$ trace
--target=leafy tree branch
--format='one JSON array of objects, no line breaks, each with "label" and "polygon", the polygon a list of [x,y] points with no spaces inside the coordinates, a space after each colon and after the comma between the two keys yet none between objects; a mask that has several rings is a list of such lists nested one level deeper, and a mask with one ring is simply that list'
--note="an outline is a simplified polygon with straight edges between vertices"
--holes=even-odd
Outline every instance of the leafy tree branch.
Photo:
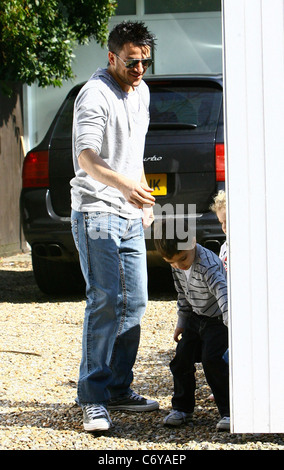
[{"label": "leafy tree branch", "polygon": [[72,69],[73,51],[76,43],[82,44],[87,43],[90,39],[94,39],[103,46],[107,40],[109,19],[115,12],[117,4],[115,0],[1,0],[0,7],[0,79],[2,90],[11,91],[10,83],[21,82],[30,85],[36,81],[40,87],[45,87],[50,85],[61,86],[63,81],[74,77]]}]

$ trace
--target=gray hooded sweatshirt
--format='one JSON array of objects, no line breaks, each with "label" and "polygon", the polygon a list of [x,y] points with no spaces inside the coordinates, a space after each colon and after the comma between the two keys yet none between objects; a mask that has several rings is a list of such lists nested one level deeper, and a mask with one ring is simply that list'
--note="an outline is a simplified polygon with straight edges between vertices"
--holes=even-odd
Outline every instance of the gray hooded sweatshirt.
[{"label": "gray hooded sweatshirt", "polygon": [[140,182],[143,170],[143,158],[145,142],[145,136],[147,132],[149,123],[149,105],[150,97],[148,87],[144,81],[130,93],[124,92],[119,85],[105,69],[98,69],[80,91],[75,101],[73,123],[73,160],[75,176],[71,181],[71,205],[74,210],[82,212],[104,211],[114,213],[126,218],[141,218],[141,210],[126,201],[121,192],[117,189],[98,182],[78,166],[78,157],[83,150],[89,148],[95,150],[106,163],[115,171],[129,178]]}]

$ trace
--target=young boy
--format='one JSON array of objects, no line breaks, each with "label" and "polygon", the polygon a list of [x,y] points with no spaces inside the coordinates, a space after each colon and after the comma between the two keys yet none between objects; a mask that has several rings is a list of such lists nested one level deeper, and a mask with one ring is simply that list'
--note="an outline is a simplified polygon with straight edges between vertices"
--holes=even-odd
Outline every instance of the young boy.
[{"label": "young boy", "polygon": [[[226,236],[226,194],[224,190],[220,190],[214,198],[214,203],[209,207],[216,215],[222,227],[223,232],[224,232]],[[220,249],[219,257],[222,261],[225,269],[227,272],[227,239],[222,245]],[[229,352],[228,349],[224,355],[224,359],[228,362],[228,356]],[[210,396],[213,397],[213,395]]]},{"label": "young boy", "polygon": [[165,260],[171,265],[174,282],[178,295],[178,321],[174,334],[174,338],[177,343],[176,354],[170,365],[174,381],[174,394],[172,400],[173,409],[165,419],[164,424],[172,426],[178,426],[192,419],[195,403],[195,365],[197,355],[201,350],[201,359],[206,379],[213,393],[221,418],[217,425],[217,430],[230,430],[229,405],[229,372],[228,365],[222,357],[228,347],[228,332],[227,328],[228,318],[227,289],[226,272],[219,257],[209,250],[196,243],[195,238],[190,235],[189,228],[185,227],[188,234],[188,247],[180,249],[180,240],[175,236],[168,238],[166,227],[167,221],[165,220],[159,225],[155,224],[155,245],[157,250]]},{"label": "young boy", "polygon": [[[226,194],[224,190],[220,190],[217,194],[214,199],[214,203],[210,206],[210,208],[216,215],[222,227],[223,232],[226,234]],[[226,270],[227,272],[227,241],[226,241],[222,244],[219,255],[223,263]]]}]

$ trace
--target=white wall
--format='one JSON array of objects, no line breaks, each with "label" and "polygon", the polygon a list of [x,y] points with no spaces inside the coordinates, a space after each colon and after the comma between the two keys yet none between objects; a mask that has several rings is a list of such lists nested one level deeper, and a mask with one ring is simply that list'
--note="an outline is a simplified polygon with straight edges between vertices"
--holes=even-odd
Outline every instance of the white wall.
[{"label": "white wall", "polygon": [[[221,15],[220,11],[203,13],[165,14],[132,16],[131,19],[144,21],[157,38],[157,47],[155,51],[155,74],[169,74],[198,73],[205,74],[222,72],[222,38]],[[89,45],[79,47],[74,51],[76,56],[73,68],[76,77],[74,81],[64,82],[63,87],[59,88],[48,87],[44,90],[36,85],[24,88],[25,110],[25,119],[24,123],[26,151],[41,141],[47,130],[59,106],[70,89],[77,83],[87,80],[98,67],[105,67],[107,63],[107,50],[93,41]],[[110,20],[110,29],[117,23],[123,21],[125,17],[117,16]]]},{"label": "white wall", "polygon": [[284,432],[284,316],[283,295],[284,291],[283,200],[284,160],[284,5],[283,0],[223,0],[224,58],[227,172],[230,292],[230,348],[232,432],[241,433]]}]

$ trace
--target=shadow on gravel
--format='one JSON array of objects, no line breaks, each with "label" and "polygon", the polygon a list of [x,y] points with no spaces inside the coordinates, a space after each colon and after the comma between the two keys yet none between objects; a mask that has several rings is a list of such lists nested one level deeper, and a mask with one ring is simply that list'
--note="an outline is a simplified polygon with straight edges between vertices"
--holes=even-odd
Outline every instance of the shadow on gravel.
[{"label": "shadow on gravel", "polygon": [[[84,300],[85,297],[84,292],[78,294],[70,295],[65,294],[61,296],[59,295],[54,296],[43,293],[39,288],[36,283],[32,269],[28,271],[16,271],[7,266],[7,270],[2,268],[0,271],[0,302],[26,303],[33,302],[40,302],[73,301],[71,300],[77,301]],[[175,291],[170,270],[159,268],[154,268],[149,270],[148,281],[149,300],[153,300],[163,298],[175,299]]]},{"label": "shadow on gravel", "polygon": [[[195,425],[201,427],[200,432],[205,425],[208,432],[214,432],[216,424],[216,413],[207,413],[207,417],[201,417],[192,423],[186,425],[181,428],[177,429],[170,428],[163,425],[163,420],[169,410],[158,410],[146,413],[120,412],[116,411],[111,413],[113,427],[106,432],[96,432],[92,433],[93,437],[97,438],[103,435],[110,438],[127,439],[128,443],[132,441],[139,444],[150,442],[161,442],[166,443],[178,440],[181,445],[186,444],[189,440],[193,439],[198,443],[198,435],[194,429]],[[26,428],[27,424],[32,427],[50,429],[61,431],[74,431],[80,434],[85,432],[83,428],[81,408],[75,404],[28,402],[0,402],[1,412],[1,425],[10,427],[14,426]],[[17,411],[12,411],[13,407],[17,407]]]},{"label": "shadow on gravel", "polygon": [[[122,412],[111,412],[113,427],[107,431],[87,433],[93,437],[95,446],[95,440],[101,437],[120,440],[122,447],[125,438],[129,447],[132,440],[136,450],[140,445],[143,450],[143,445],[150,442],[154,445],[175,443],[180,450],[186,449],[189,444],[191,449],[209,450],[212,442],[215,450],[224,450],[224,444],[235,445],[235,450],[244,445],[251,444],[251,450],[257,450],[259,442],[264,442],[268,445],[275,442],[276,434],[232,434],[228,432],[216,432],[216,423],[218,416],[216,411],[207,409],[205,413],[201,411],[194,414],[193,421],[177,428],[163,426],[163,420],[169,410],[160,410],[144,413]],[[79,436],[86,433],[83,429],[81,409],[75,404],[28,402],[13,402],[0,400],[1,414],[1,426],[14,426],[26,428],[28,421],[30,427],[62,431],[77,432]],[[278,435],[278,444],[283,445],[282,435]],[[20,411],[12,411],[13,407],[17,407]]]},{"label": "shadow on gravel", "polygon": [[0,302],[26,303],[33,302],[44,302],[67,301],[84,299],[84,294],[80,295],[60,296],[50,296],[41,292],[37,285],[32,271],[21,271],[3,270],[0,270]]}]

